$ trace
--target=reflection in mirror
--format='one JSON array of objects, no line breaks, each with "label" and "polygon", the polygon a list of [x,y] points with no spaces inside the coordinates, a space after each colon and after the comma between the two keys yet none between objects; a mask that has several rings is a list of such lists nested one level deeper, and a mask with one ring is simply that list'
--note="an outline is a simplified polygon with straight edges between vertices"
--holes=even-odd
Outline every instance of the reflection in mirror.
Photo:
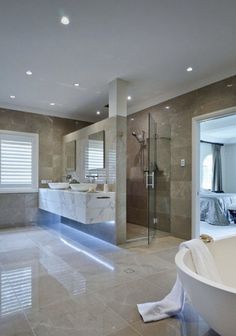
[{"label": "reflection in mirror", "polygon": [[65,167],[67,172],[71,172],[76,170],[76,140],[69,142],[65,144],[65,157],[66,167]]},{"label": "reflection in mirror", "polygon": [[100,131],[100,132],[89,135],[88,140],[88,170],[102,169],[105,168],[105,131]]}]

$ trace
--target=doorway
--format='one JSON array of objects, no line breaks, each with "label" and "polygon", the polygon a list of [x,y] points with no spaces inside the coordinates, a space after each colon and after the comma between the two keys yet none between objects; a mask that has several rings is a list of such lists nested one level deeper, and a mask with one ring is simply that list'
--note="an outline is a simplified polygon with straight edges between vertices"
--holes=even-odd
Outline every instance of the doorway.
[{"label": "doorway", "polygon": [[193,118],[192,123],[192,237],[197,238],[201,234],[207,234],[216,239],[218,239],[236,234],[236,181],[235,177],[236,165],[236,107],[223,110]]}]

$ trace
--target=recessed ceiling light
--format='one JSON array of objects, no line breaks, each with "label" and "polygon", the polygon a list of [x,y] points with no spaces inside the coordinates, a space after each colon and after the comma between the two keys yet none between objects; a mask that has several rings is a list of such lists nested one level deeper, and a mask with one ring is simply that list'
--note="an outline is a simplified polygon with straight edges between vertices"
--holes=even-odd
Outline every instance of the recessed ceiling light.
[{"label": "recessed ceiling light", "polygon": [[167,106],[164,108],[169,109],[170,109],[170,106]]},{"label": "recessed ceiling light", "polygon": [[233,86],[233,84],[227,84],[228,89],[229,88]]},{"label": "recessed ceiling light", "polygon": [[186,70],[188,72],[190,72],[194,69],[192,67],[188,67]]},{"label": "recessed ceiling light", "polygon": [[31,70],[27,70],[26,73],[29,77],[30,76],[32,75],[32,71]]},{"label": "recessed ceiling light", "polygon": [[127,100],[131,100],[132,98],[133,97],[129,96],[128,95]]},{"label": "recessed ceiling light", "polygon": [[64,25],[68,25],[70,22],[69,18],[65,16],[62,16],[61,21],[62,24]]},{"label": "recessed ceiling light", "polygon": [[10,97],[11,99],[15,99],[16,98],[15,95],[11,95]]},{"label": "recessed ceiling light", "polygon": [[55,106],[55,103],[53,102],[50,103],[51,106]]},{"label": "recessed ceiling light", "polygon": [[74,83],[75,88],[76,87],[79,87],[79,83]]},{"label": "recessed ceiling light", "polygon": [[134,121],[134,118],[131,118],[131,121]]},{"label": "recessed ceiling light", "polygon": [[96,113],[97,115],[101,115],[99,114],[102,112],[98,111]]}]

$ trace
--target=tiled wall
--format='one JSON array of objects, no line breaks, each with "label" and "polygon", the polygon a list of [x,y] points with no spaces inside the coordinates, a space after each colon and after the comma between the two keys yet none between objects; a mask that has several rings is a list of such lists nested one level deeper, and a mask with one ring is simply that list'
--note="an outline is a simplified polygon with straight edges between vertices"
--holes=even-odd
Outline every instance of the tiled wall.
[{"label": "tiled wall", "polygon": [[[86,154],[88,143],[88,139],[89,135],[102,131],[106,132],[105,133],[105,169],[92,170],[94,171],[91,173],[97,174],[99,179],[97,182],[100,182],[102,185],[107,180],[109,184],[114,184],[116,180],[116,124],[112,118],[108,118],[83,129],[66,135],[63,138],[64,143],[76,140],[76,174],[80,182],[88,182],[88,179],[85,178],[86,174],[85,168],[86,164]],[[66,174],[65,159],[65,154],[64,152],[63,167],[64,174]],[[65,147],[64,150],[65,153]]]},{"label": "tiled wall", "polygon": [[[126,117],[117,116],[105,119],[101,121],[80,130],[67,135],[64,138],[64,143],[76,140],[76,153],[77,159],[76,172],[79,179],[82,182],[86,181],[85,176],[85,154],[89,135],[102,131],[105,131],[105,168],[97,171],[100,183],[108,182],[111,191],[116,191],[116,223],[112,228],[115,238],[115,243],[124,243],[126,240],[126,147],[127,125],[127,121]],[[103,229],[107,230],[106,225]],[[95,226],[93,230],[97,230]]]},{"label": "tiled wall", "polygon": [[[62,176],[62,137],[66,134],[86,126],[90,123],[61,118],[46,116],[32,113],[10,110],[0,108],[0,129],[23,132],[31,132],[39,134],[39,181],[42,179],[51,179],[54,181],[60,181]],[[0,194],[0,227],[4,226],[15,225],[31,224],[35,222],[37,218],[36,217],[38,202],[37,194]]]},{"label": "tiled wall", "polygon": [[[128,148],[127,165],[127,222],[147,226],[147,190],[145,184],[145,179],[144,172],[147,168],[148,161],[148,115],[147,111],[143,111],[133,116],[128,118],[128,139],[127,144]],[[164,111],[159,111],[159,113],[152,113],[153,118],[157,124],[157,131],[156,152],[158,170],[157,175],[157,204],[158,228],[165,231],[170,231],[170,139],[170,125],[169,114]],[[143,146],[139,144],[135,137],[132,136],[132,131],[139,132],[145,131],[146,144]]]},{"label": "tiled wall", "polygon": [[[135,127],[135,120],[137,120],[138,126],[142,129],[147,127],[147,116],[150,111],[159,124],[159,130],[166,129],[165,121],[159,121],[165,116],[169,121],[171,138],[170,145],[170,164],[170,196],[169,200],[170,212],[170,228],[173,235],[188,239],[191,237],[191,144],[192,118],[196,116],[235,106],[236,106],[236,76],[224,80],[207,86],[180,96],[137,113],[128,117],[128,123],[129,127],[128,136],[128,185],[135,187],[134,179],[138,175],[140,180],[143,172],[139,172],[139,175],[132,173],[132,169],[139,169],[137,164],[139,148],[131,135],[130,128]],[[140,183],[140,187],[136,186],[137,190],[133,191],[131,196],[128,188],[128,218],[132,218],[137,215],[132,213],[136,209],[131,209],[130,204],[134,204],[132,198],[134,194],[138,194],[142,199],[140,205],[145,204],[146,196],[145,191]],[[145,211],[145,207],[138,207],[142,216],[144,222],[146,216],[141,211]],[[184,158],[186,161],[186,167],[180,167],[180,160]],[[168,207],[168,193],[166,190],[166,207]],[[165,109],[165,106],[170,106],[169,110]],[[132,126],[131,117],[134,118]],[[169,183],[167,178],[164,183]],[[227,84],[233,84],[229,88]],[[166,160],[168,160],[168,152],[167,156]]]},{"label": "tiled wall", "polygon": [[17,194],[9,193],[7,194],[0,194],[0,228],[15,226],[35,225],[37,220],[38,204],[38,193],[21,193]]}]

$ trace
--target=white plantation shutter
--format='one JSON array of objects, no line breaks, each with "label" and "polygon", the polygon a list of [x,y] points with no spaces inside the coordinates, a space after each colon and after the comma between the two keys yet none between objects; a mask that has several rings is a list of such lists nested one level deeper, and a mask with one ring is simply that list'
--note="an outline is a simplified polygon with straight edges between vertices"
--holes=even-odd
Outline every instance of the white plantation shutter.
[{"label": "white plantation shutter", "polygon": [[2,139],[1,142],[1,184],[4,185],[20,184],[21,185],[32,185],[32,141],[20,141],[6,140]]},{"label": "white plantation shutter", "polygon": [[24,188],[29,189],[33,189],[37,188],[38,182],[38,139],[36,134],[26,133],[11,132],[5,131],[0,131],[0,189],[20,189]]},{"label": "white plantation shutter", "polygon": [[89,170],[103,169],[104,167],[104,145],[103,141],[89,139],[87,165]]}]

